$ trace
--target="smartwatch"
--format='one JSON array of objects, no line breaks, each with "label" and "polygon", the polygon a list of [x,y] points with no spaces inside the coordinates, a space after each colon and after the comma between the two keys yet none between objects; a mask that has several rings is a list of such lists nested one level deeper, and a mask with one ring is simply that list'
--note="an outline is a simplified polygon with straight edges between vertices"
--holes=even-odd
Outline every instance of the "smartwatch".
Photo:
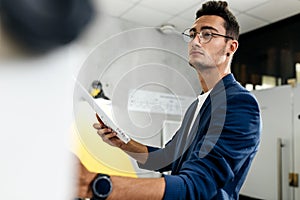
[{"label": "smartwatch", "polygon": [[105,200],[109,195],[112,191],[112,183],[110,178],[111,177],[105,174],[98,174],[92,183],[91,187],[92,189],[93,196],[92,200]]}]

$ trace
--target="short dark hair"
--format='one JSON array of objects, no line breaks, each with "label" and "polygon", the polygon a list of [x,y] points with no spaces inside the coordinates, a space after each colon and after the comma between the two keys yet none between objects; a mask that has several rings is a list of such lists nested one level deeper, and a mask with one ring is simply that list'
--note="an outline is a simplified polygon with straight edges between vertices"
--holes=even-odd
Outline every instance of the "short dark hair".
[{"label": "short dark hair", "polygon": [[196,19],[197,19],[204,15],[214,15],[222,17],[225,21],[224,28],[225,26],[226,31],[226,35],[230,36],[237,40],[238,40],[239,34],[239,25],[237,21],[235,16],[233,15],[231,11],[229,11],[227,2],[223,1],[208,1],[202,5],[202,8],[197,11],[196,15]]}]

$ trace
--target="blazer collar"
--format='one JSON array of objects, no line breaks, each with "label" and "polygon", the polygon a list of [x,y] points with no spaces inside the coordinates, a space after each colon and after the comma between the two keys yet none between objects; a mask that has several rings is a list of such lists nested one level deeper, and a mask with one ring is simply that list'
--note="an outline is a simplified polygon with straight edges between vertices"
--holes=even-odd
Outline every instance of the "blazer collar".
[{"label": "blazer collar", "polygon": [[223,92],[232,84],[236,82],[236,81],[232,73],[225,75],[216,85],[215,85],[210,94],[212,96],[216,95],[221,92]]},{"label": "blazer collar", "polygon": [[200,111],[204,111],[204,110],[208,105],[211,101],[211,97],[212,98],[216,97],[216,95],[222,95],[219,97],[223,97],[226,98],[226,94],[225,90],[231,85],[235,83],[236,81],[232,73],[230,73],[223,77],[214,87],[207,98],[206,99],[202,106]]}]

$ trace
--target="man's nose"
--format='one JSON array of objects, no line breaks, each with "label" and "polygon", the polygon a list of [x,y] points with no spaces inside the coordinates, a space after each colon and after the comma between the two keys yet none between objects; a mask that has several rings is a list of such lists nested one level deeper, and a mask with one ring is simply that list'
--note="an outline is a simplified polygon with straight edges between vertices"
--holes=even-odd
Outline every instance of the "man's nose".
[{"label": "man's nose", "polygon": [[198,34],[189,42],[190,47],[191,46],[200,46],[198,47],[202,46],[200,38]]}]

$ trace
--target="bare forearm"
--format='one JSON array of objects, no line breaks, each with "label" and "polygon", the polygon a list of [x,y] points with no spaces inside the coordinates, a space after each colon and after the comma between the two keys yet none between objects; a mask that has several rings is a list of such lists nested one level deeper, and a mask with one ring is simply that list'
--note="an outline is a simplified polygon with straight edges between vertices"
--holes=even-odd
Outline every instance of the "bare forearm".
[{"label": "bare forearm", "polygon": [[111,177],[113,188],[112,192],[108,198],[108,200],[115,200],[113,199],[120,200],[118,199],[127,200],[139,199],[146,200],[161,200],[163,197],[165,189],[165,182],[164,178],[131,178],[115,176]]},{"label": "bare forearm", "polygon": [[137,142],[133,140],[132,139],[129,143],[125,144],[123,144],[120,148],[129,155],[140,163],[144,164],[146,161],[148,157],[148,150],[146,146]]}]

